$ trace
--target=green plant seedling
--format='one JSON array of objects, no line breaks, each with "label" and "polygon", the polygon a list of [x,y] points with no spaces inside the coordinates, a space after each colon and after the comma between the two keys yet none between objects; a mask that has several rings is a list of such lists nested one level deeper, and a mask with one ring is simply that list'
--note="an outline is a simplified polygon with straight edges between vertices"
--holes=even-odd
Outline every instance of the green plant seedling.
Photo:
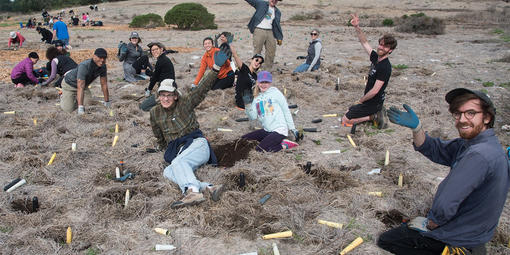
[{"label": "green plant seedling", "polygon": [[302,160],[303,156],[302,154],[296,154],[295,157],[296,160]]},{"label": "green plant seedling", "polygon": [[495,34],[504,34],[504,31],[501,29],[497,28],[493,30],[492,33]]},{"label": "green plant seedling", "polygon": [[392,26],[394,25],[394,21],[392,19],[386,18],[388,19],[384,19],[382,22],[382,25],[385,26]]},{"label": "green plant seedling", "polygon": [[394,68],[398,70],[403,70],[408,68],[409,67],[405,64],[396,64],[398,65],[393,65],[393,69]]},{"label": "green plant seedling", "polygon": [[494,82],[490,81],[486,81],[488,82],[484,82],[482,83],[483,87],[493,87],[495,85]]},{"label": "green plant seedling", "polygon": [[317,145],[321,145],[321,141],[319,140],[311,140]]}]

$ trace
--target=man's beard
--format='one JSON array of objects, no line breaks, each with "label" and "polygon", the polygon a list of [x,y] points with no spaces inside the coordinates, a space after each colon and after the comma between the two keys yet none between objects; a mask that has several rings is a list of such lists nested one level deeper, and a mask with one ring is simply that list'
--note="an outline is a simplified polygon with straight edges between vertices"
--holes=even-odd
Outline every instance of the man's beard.
[{"label": "man's beard", "polygon": [[470,131],[464,131],[459,127],[466,126],[466,123],[461,123],[459,122],[456,126],[457,130],[458,128],[459,135],[461,138],[469,140],[475,137],[483,131],[484,131],[485,125],[482,123],[478,125],[475,126],[471,123],[467,123],[467,125],[471,127]]}]

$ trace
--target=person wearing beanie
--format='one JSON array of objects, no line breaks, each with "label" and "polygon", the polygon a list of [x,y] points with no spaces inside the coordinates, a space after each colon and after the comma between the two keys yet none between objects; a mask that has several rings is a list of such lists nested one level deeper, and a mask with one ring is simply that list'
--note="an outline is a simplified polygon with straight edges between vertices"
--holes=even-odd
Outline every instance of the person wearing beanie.
[{"label": "person wearing beanie", "polygon": [[286,98],[277,88],[272,86],[272,75],[267,71],[262,71],[258,73],[256,85],[253,95],[249,94],[242,95],[245,106],[245,111],[250,120],[258,119],[262,125],[263,129],[256,130],[250,133],[243,135],[242,138],[248,140],[255,140],[259,142],[256,148],[257,151],[270,152],[277,152],[283,149],[290,149],[299,145],[295,142],[285,139],[288,135],[289,130],[294,135],[296,142],[299,138],[299,134],[294,124],[292,116],[290,112]]},{"label": "person wearing beanie", "polygon": [[174,79],[164,79],[160,84],[158,91],[159,102],[150,111],[150,120],[152,129],[160,150],[165,150],[164,159],[169,164],[163,171],[164,177],[177,184],[183,195],[181,199],[171,204],[171,208],[175,209],[187,206],[196,205],[205,201],[203,192],[207,190],[213,201],[218,201],[223,190],[222,185],[214,185],[200,181],[196,177],[195,172],[199,167],[207,163],[217,165],[217,160],[209,143],[200,129],[194,109],[203,101],[217,79],[220,68],[227,60],[230,50],[226,48],[215,53],[213,69],[205,74],[198,87],[185,96],[181,95],[177,89]]},{"label": "person wearing beanie", "polygon": [[[152,70],[152,67],[147,56],[140,45],[142,41],[138,33],[139,32],[131,32],[128,44],[121,44],[119,55],[119,61],[123,61],[124,79],[129,82],[135,82],[139,80],[143,80],[145,78],[136,78],[139,77],[144,77],[142,76],[134,76],[142,72],[143,70],[145,74],[146,69]],[[138,69],[135,67],[139,67]]]},{"label": "person wearing beanie", "polygon": [[257,73],[256,73],[264,62],[263,56],[259,54],[255,54],[251,59],[248,65],[244,64],[241,59],[238,55],[233,45],[229,45],[232,52],[232,56],[236,64],[239,67],[239,71],[237,73],[237,77],[235,89],[235,103],[238,108],[242,110],[246,109],[243,100],[243,95],[252,95],[252,92],[256,85],[257,77]]},{"label": "person wearing beanie", "polygon": [[10,49],[12,44],[13,48],[14,46],[14,51],[15,49],[16,51],[17,47],[21,48],[25,39],[21,34],[20,32],[19,32],[14,31],[10,32],[8,43],[8,48]]},{"label": "person wearing beanie", "polygon": [[97,48],[91,58],[82,62],[75,68],[69,71],[64,74],[64,81],[62,84],[61,108],[65,111],[70,113],[77,109],[78,115],[85,114],[84,104],[89,104],[92,96],[90,91],[89,86],[98,76],[100,79],[101,89],[103,93],[104,99],[102,103],[105,107],[110,108],[111,104],[109,100],[109,94],[107,82],[107,66],[106,68],[107,51],[103,48]]},{"label": "person wearing beanie", "polygon": [[27,58],[24,59],[15,66],[11,72],[11,79],[15,86],[16,87],[23,87],[29,84],[38,84],[39,81],[34,74],[34,70],[33,66],[38,62],[39,58],[38,54],[35,52],[30,52]]},{"label": "person wearing beanie", "polygon": [[[203,46],[206,51],[203,56],[201,60],[201,64],[197,75],[191,87],[195,88],[202,78],[204,73],[205,73],[206,69],[211,69],[214,63],[214,59],[213,59],[215,52],[219,51],[220,49],[213,46],[213,39],[210,37],[208,37],[203,40]],[[220,89],[224,89],[232,87],[234,82],[235,75],[230,65],[230,60],[227,60],[225,64],[221,68],[218,74],[218,79],[213,86],[212,90]],[[228,47],[228,45],[223,43],[224,47]]]},{"label": "person wearing beanie", "polygon": [[[499,219],[503,211],[510,186],[510,169],[508,156],[495,133],[494,127],[496,112],[494,105],[488,95],[481,91],[457,87],[446,94],[445,99],[452,117],[451,122],[457,130],[459,137],[451,140],[444,140],[425,133],[424,128],[432,128],[432,123],[422,123],[417,115],[409,105],[403,104],[404,112],[393,106],[388,111],[389,120],[393,123],[411,129],[414,149],[433,162],[450,168],[448,174],[437,187],[437,191],[431,204],[426,204],[417,212],[429,207],[426,216],[417,217],[405,224],[382,233],[378,239],[377,244],[380,248],[395,254],[469,254],[478,255],[487,254],[485,245],[492,239],[497,229]],[[421,109],[424,114],[431,108],[422,104]]]}]

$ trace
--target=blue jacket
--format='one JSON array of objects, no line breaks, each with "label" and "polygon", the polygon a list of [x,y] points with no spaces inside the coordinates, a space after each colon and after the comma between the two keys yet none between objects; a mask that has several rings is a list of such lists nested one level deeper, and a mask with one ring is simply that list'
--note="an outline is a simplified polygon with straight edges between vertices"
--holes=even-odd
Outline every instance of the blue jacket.
[{"label": "blue jacket", "polygon": [[[195,138],[204,137],[202,131],[198,129],[186,135],[169,142],[164,155],[165,162],[171,163],[180,152],[183,151],[189,147]],[[209,143],[208,144],[210,152],[210,156],[208,164],[217,165],[217,159]]]},{"label": "blue jacket", "polygon": [[438,138],[432,138],[427,135],[423,145],[415,149],[434,162],[443,165],[452,167],[449,173],[439,186],[427,217],[440,226],[435,229],[421,234],[423,235],[438,240],[450,245],[471,248],[477,247],[490,241],[494,234],[507,197],[510,181],[509,164],[508,159],[492,128],[482,132],[473,139],[467,140],[459,138],[448,141],[443,141]]},{"label": "blue jacket", "polygon": [[[253,33],[256,27],[263,19],[267,12],[269,8],[269,4],[267,1],[259,0],[244,0],[255,8],[256,10],[248,24],[248,27],[251,33]],[[272,31],[275,39],[279,40],[283,40],[283,35],[282,30],[280,24],[281,17],[281,13],[279,9],[275,5],[275,17],[272,23]]]}]

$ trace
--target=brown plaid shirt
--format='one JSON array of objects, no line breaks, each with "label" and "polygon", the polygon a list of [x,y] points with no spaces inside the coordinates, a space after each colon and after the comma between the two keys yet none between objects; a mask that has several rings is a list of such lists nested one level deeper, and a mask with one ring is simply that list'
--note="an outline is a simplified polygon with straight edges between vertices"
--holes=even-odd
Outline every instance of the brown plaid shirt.
[{"label": "brown plaid shirt", "polygon": [[196,119],[194,108],[200,104],[217,79],[217,72],[213,71],[208,71],[202,79],[196,89],[186,96],[179,96],[178,100],[173,103],[171,107],[167,109],[163,108],[160,102],[150,110],[150,119],[153,132],[161,149],[165,149],[170,141],[186,135],[198,129],[199,128],[199,124]]}]

